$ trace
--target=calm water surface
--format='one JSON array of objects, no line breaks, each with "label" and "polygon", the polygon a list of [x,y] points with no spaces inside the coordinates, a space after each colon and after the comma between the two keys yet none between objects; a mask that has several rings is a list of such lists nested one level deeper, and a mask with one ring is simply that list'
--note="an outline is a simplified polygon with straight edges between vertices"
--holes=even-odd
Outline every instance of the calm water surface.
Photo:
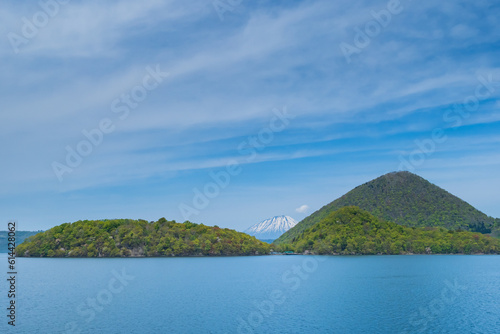
[{"label": "calm water surface", "polygon": [[[340,257],[283,256],[213,258],[90,259],[18,259],[17,306],[16,328],[7,327],[6,312],[1,316],[0,333],[237,333],[468,333],[500,333],[500,256],[374,256]],[[4,277],[7,270],[6,254],[0,254],[0,261]],[[2,283],[2,309],[6,310],[6,285]]]}]

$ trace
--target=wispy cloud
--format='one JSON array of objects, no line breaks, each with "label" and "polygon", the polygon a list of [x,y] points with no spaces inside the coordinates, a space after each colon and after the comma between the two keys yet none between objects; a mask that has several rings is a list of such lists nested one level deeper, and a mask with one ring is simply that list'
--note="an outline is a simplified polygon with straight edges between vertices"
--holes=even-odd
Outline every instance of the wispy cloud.
[{"label": "wispy cloud", "polygon": [[[40,9],[40,5],[7,1],[0,10],[0,58],[2,102],[0,120],[2,200],[15,193],[16,200],[4,201],[0,211],[13,216],[22,208],[22,196],[29,196],[35,201],[50,198],[66,203],[57,194],[73,195],[77,193],[105,216],[107,203],[93,199],[115,194],[117,188],[134,189],[120,193],[143,203],[177,203],[188,197],[192,187],[204,182],[207,170],[220,168],[230,159],[238,157],[238,143],[255,133],[266,123],[273,108],[287,104],[298,118],[247,169],[233,186],[244,194],[248,186],[262,187],[277,183],[277,189],[293,183],[302,189],[291,202],[306,201],[312,207],[319,207],[337,193],[316,180],[343,175],[346,184],[362,179],[359,175],[372,175],[396,169],[399,152],[411,151],[414,140],[426,136],[437,126],[449,129],[450,140],[438,149],[421,171],[433,168],[470,168],[467,159],[483,157],[488,164],[479,168],[492,171],[498,151],[495,140],[500,124],[496,102],[500,97],[500,88],[455,130],[442,121],[443,110],[475,93],[478,74],[499,73],[500,8],[486,1],[438,4],[431,1],[405,2],[405,9],[348,67],[338,45],[343,41],[351,41],[357,28],[372,19],[371,11],[383,9],[387,2],[314,0],[306,1],[244,3],[221,23],[210,2],[203,1],[115,0],[105,1],[71,1],[15,55],[6,36],[10,32],[21,32],[24,17],[29,19]],[[71,176],[67,184],[59,185],[51,169],[51,162],[64,159],[66,145],[74,145],[82,139],[81,130],[94,128],[103,117],[112,117],[111,102],[141,81],[145,66],[159,64],[172,75],[139,106]],[[245,200],[257,208],[264,201],[278,205],[271,192],[253,195]],[[207,212],[206,223],[216,223],[216,213]],[[44,213],[26,219],[37,219],[44,215],[58,217],[47,208]],[[52,221],[40,218],[40,224],[51,225]],[[500,215],[498,209],[491,205],[491,214]],[[231,224],[229,211],[222,219]],[[135,215],[148,204],[138,205]],[[228,203],[223,194],[218,201]],[[241,225],[257,219],[257,214]]]}]

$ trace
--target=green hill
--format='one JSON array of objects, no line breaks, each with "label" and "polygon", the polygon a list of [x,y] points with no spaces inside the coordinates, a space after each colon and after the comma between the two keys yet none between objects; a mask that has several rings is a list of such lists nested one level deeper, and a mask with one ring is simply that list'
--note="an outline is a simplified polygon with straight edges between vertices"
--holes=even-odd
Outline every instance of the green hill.
[{"label": "green hill", "polygon": [[495,223],[495,219],[484,214],[473,207],[469,204],[439,187],[416,175],[409,172],[395,172],[390,173],[357,187],[341,197],[312,214],[280,237],[275,243],[289,243],[303,231],[326,217],[332,212],[346,206],[356,206],[369,212],[380,219],[394,222],[398,224],[413,227],[435,226],[450,229],[460,229],[486,233],[491,233],[491,229]]},{"label": "green hill", "polygon": [[307,251],[317,254],[339,254],[346,255],[353,254],[429,254],[433,253],[446,254],[472,254],[476,253],[493,254],[500,254],[500,240],[475,232],[458,231],[450,230],[440,227],[429,227],[415,228],[403,226],[394,223],[382,221],[369,213],[356,207],[344,207],[330,214],[318,223],[302,232],[291,245],[283,244],[277,245],[276,250],[293,250],[301,253]]},{"label": "green hill", "polygon": [[[27,238],[43,231],[15,231],[16,235],[15,236],[16,240],[16,244],[20,244]],[[8,231],[0,231],[0,253],[7,253],[8,251]]]},{"label": "green hill", "polygon": [[186,222],[182,224],[162,218],[156,222],[149,222],[142,220],[125,220],[81,221],[63,224],[29,238],[16,248],[17,255],[23,257],[120,257],[165,256],[221,256],[269,254],[270,245],[246,234],[227,229],[222,229],[216,226],[212,227]]}]

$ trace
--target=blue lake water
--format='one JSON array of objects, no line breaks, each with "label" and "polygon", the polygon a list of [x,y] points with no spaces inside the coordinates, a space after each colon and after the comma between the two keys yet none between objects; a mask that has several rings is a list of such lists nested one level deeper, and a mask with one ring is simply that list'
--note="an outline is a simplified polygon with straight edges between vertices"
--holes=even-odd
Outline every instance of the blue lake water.
[{"label": "blue lake water", "polygon": [[[309,333],[500,333],[500,256],[436,256],[374,256],[340,257],[284,256],[204,258],[92,259],[17,259],[18,278],[17,282],[16,327],[12,328],[6,324],[7,286],[4,279],[1,290],[2,312],[0,333]],[[7,270],[6,254],[0,254],[0,265],[4,276]]]}]

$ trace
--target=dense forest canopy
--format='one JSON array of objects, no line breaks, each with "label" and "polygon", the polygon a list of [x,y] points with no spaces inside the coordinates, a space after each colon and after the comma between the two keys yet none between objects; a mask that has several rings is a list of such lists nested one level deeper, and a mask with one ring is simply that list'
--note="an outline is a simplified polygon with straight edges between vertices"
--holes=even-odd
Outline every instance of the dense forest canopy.
[{"label": "dense forest canopy", "polygon": [[268,254],[270,250],[270,245],[248,235],[233,230],[207,226],[190,222],[178,223],[162,218],[156,222],[149,222],[142,220],[129,220],[125,219],[92,221],[81,221],[63,224],[29,238],[16,248],[17,256],[36,257],[118,257],[141,256],[188,256],[255,255]]},{"label": "dense forest canopy", "polygon": [[376,179],[357,187],[343,196],[322,208],[303,220],[274,242],[279,243],[290,243],[292,239],[296,237],[305,230],[327,217],[330,213],[347,206],[356,206],[369,212],[380,219],[411,227],[426,227],[431,226],[457,230],[461,229],[483,233],[490,233],[496,228],[500,227],[499,219],[494,219],[479,211],[464,201],[422,178],[409,172],[397,172],[384,175]]},{"label": "dense forest canopy", "polygon": [[278,251],[291,250],[301,253],[307,251],[317,254],[415,254],[428,254],[432,253],[447,254],[471,254],[475,253],[496,254],[500,253],[500,240],[477,232],[460,231],[448,230],[442,227],[423,227],[419,228],[402,226],[394,223],[381,220],[367,212],[356,207],[344,207],[330,214],[318,223],[308,228],[292,239],[290,244],[285,243],[273,246]]}]

